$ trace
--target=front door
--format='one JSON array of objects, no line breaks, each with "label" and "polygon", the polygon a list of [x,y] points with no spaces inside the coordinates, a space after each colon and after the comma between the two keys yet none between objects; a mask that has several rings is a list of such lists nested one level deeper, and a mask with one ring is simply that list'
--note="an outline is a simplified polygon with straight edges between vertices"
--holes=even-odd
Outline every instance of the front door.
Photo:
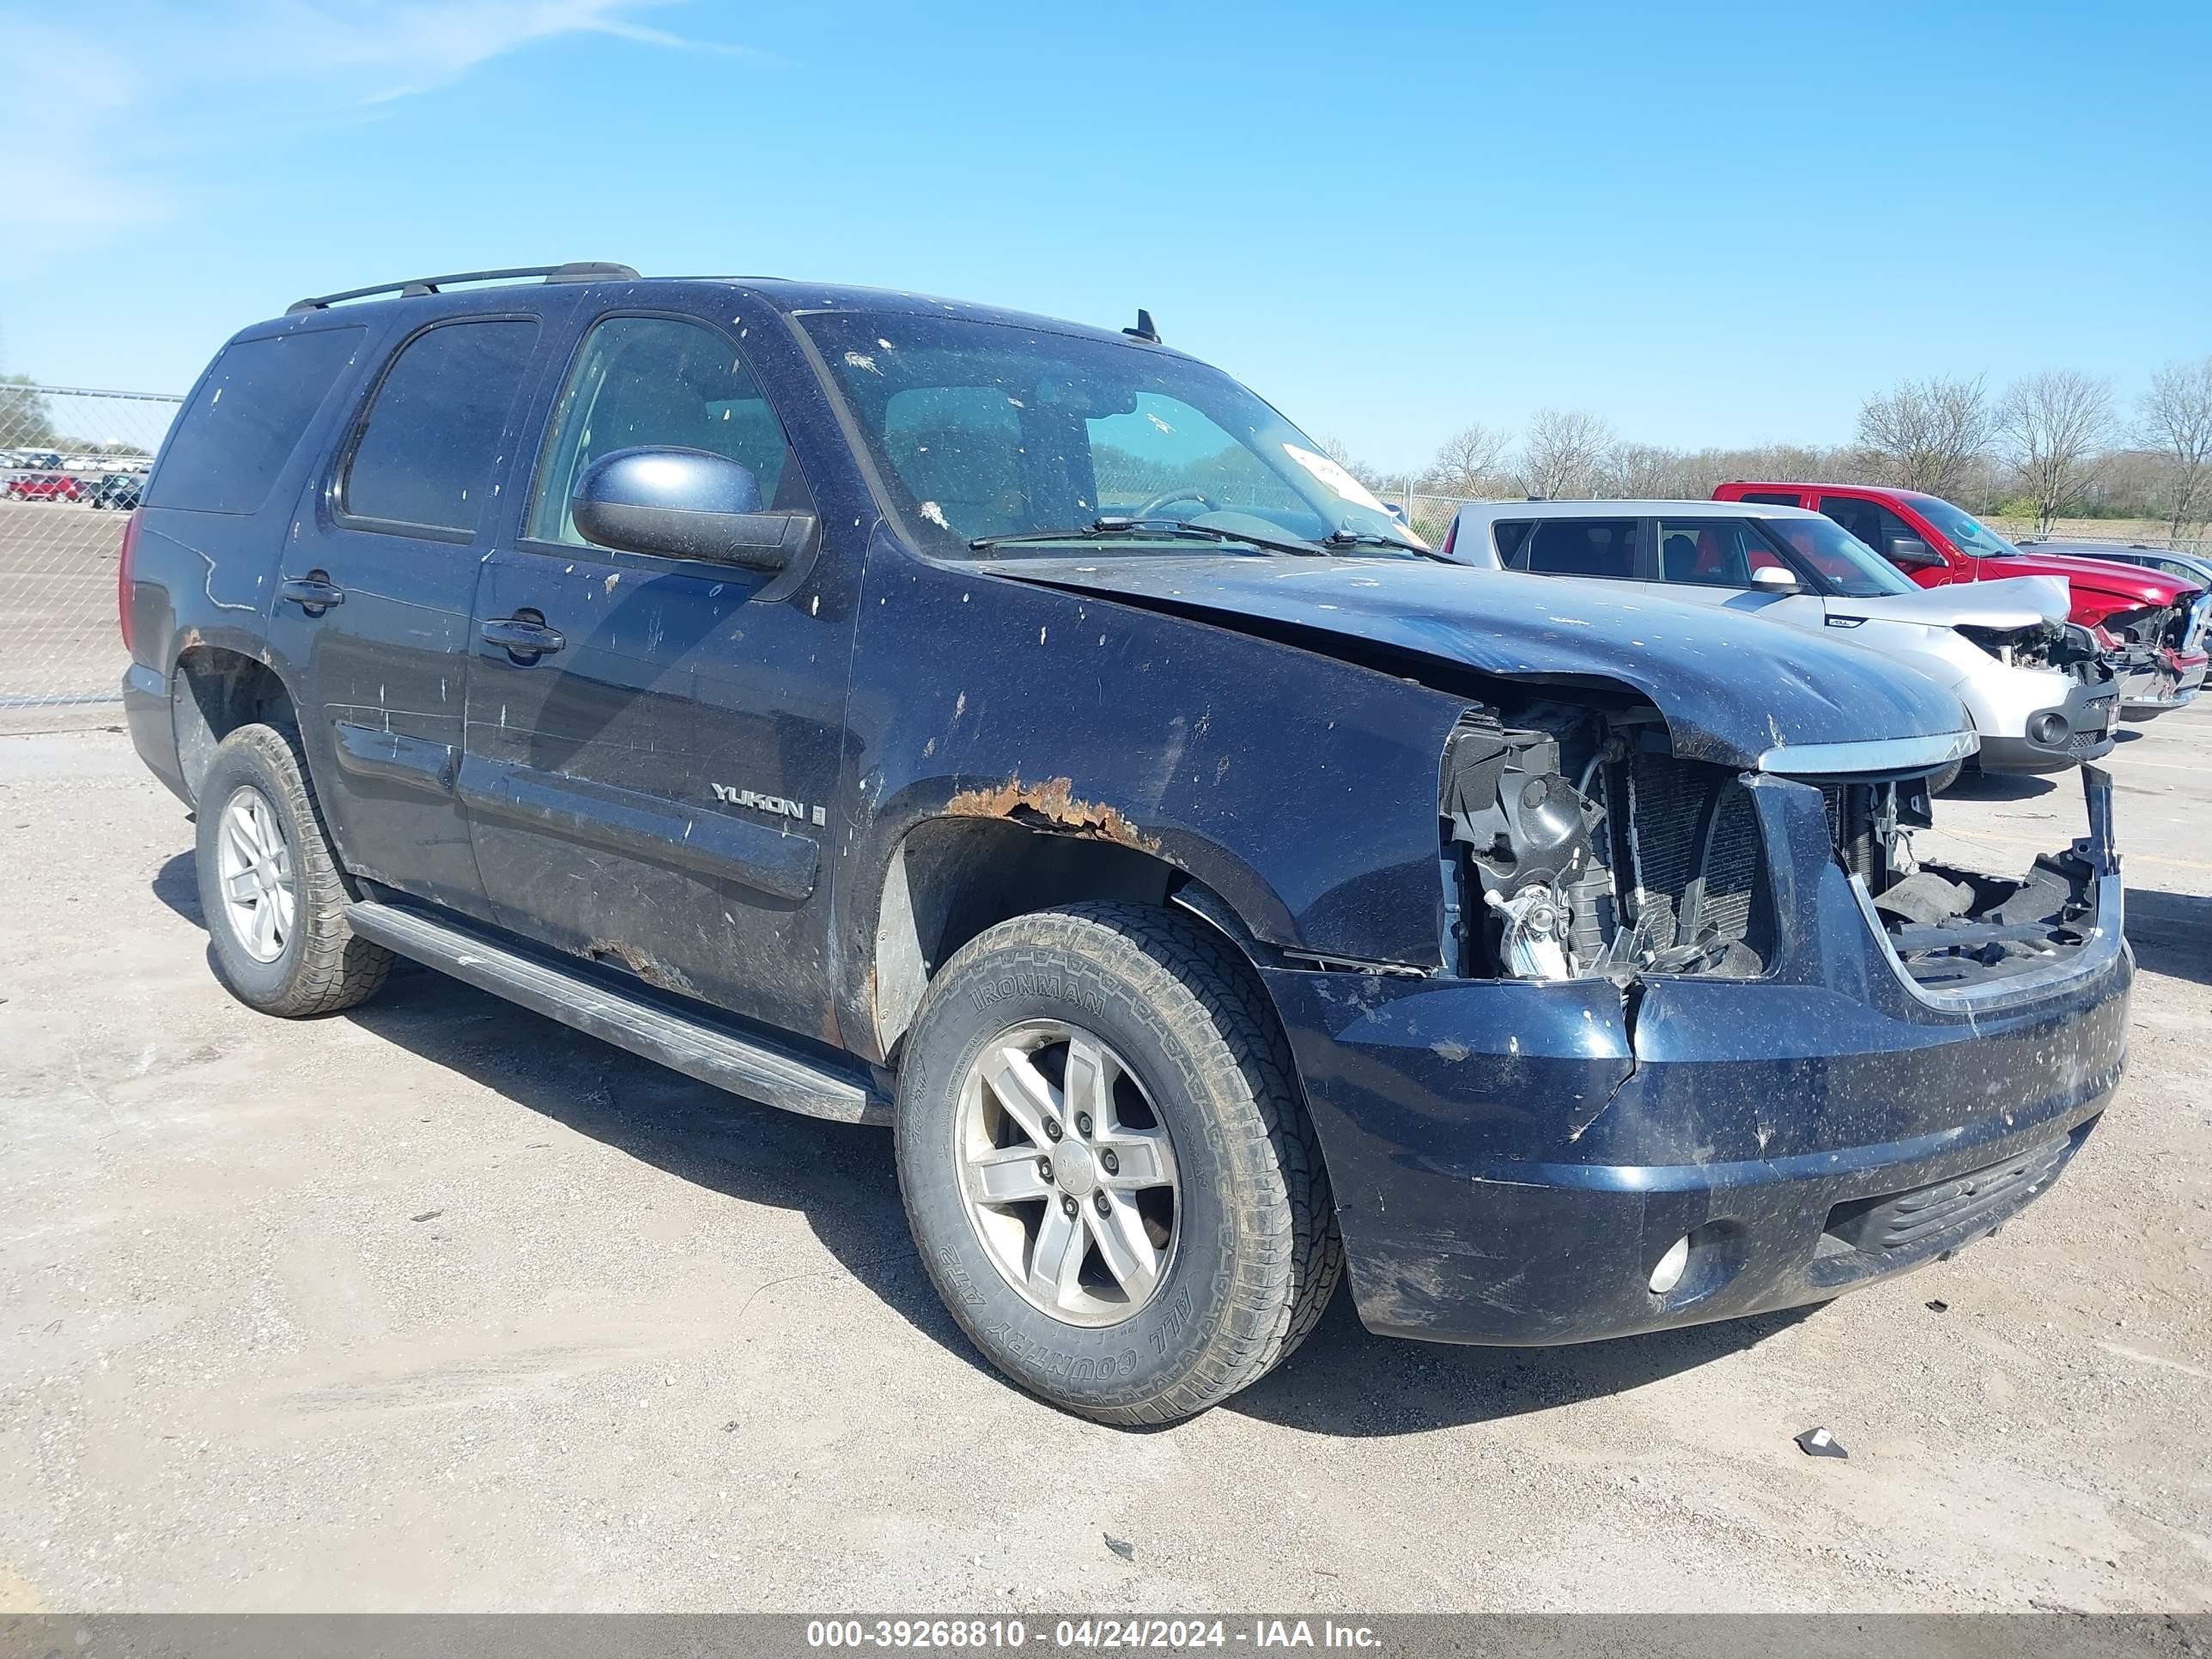
[{"label": "front door", "polygon": [[301,731],[323,807],[346,866],[356,873],[443,904],[480,914],[486,907],[456,788],[478,540],[507,456],[539,322],[514,315],[442,321],[414,335],[400,345],[337,447],[337,463],[285,538],[271,618],[272,643],[292,661],[303,664]]},{"label": "front door", "polygon": [[1943,562],[1928,565],[1897,565],[1903,574],[1923,587],[1937,587],[1958,580],[1972,580],[1975,573],[1971,564],[1955,573],[1950,556],[1938,542],[1881,503],[1854,495],[1824,494],[1820,499],[1818,510],[1891,562],[1893,544],[1899,540],[1919,541],[1942,557]]},{"label": "front door", "polygon": [[748,466],[772,511],[813,511],[812,499],[781,424],[734,338],[700,320],[662,315],[609,315],[583,338],[554,408],[516,540],[490,553],[477,591],[463,786],[487,890],[509,928],[678,992],[811,1036],[824,1030],[832,801],[839,770],[852,616],[823,613],[811,586],[735,567],[613,551],[585,544],[568,510],[574,483],[594,460],[641,445],[708,450]]}]

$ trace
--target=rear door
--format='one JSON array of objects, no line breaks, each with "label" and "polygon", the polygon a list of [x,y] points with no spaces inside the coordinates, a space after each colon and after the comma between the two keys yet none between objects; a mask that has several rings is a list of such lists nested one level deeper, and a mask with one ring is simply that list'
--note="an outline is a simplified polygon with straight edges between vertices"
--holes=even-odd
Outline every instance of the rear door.
[{"label": "rear door", "polygon": [[489,553],[477,593],[463,785],[487,892],[512,930],[741,1013],[815,1036],[826,1009],[830,810],[838,780],[852,616],[824,609],[800,575],[614,551],[585,544],[568,511],[574,483],[592,462],[623,447],[669,447],[709,450],[750,467],[771,511],[814,511],[812,496],[776,414],[736,337],[692,316],[610,312],[585,329],[552,408],[514,537]]},{"label": "rear door", "polygon": [[456,790],[472,596],[483,533],[512,443],[541,322],[534,314],[442,317],[408,334],[376,377],[337,446],[334,459],[284,542],[270,626],[273,645],[304,670],[303,733],[323,807],[348,868],[386,884],[470,913],[484,913],[483,895]]}]

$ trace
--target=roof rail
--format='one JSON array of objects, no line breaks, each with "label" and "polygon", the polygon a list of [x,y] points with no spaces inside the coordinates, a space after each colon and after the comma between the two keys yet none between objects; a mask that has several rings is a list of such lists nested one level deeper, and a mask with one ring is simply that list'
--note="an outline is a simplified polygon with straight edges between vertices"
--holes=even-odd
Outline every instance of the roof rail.
[{"label": "roof rail", "polygon": [[514,268],[447,274],[304,298],[287,308],[287,316],[322,309],[335,304],[381,295],[396,294],[405,298],[434,294],[451,285],[541,277],[549,284],[637,278],[640,273],[629,265],[617,263],[585,261],[551,266]]}]

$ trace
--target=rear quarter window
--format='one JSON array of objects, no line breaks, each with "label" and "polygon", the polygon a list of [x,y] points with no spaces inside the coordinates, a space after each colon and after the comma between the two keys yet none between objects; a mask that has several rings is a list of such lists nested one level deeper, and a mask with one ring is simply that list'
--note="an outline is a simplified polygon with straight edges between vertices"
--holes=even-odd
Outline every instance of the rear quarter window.
[{"label": "rear quarter window", "polygon": [[226,347],[180,416],[165,445],[146,495],[149,506],[247,516],[258,512],[316,412],[360,345],[364,331],[357,325],[232,343]]}]

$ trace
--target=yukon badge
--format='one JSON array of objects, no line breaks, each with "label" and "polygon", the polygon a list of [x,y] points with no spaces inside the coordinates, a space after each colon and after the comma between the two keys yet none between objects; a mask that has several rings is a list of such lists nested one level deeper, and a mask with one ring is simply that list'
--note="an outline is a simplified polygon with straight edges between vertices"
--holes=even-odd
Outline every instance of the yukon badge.
[{"label": "yukon badge", "polygon": [[789,799],[714,782],[711,786],[716,801],[758,810],[820,826],[826,826],[826,811],[820,805],[811,807]]}]

